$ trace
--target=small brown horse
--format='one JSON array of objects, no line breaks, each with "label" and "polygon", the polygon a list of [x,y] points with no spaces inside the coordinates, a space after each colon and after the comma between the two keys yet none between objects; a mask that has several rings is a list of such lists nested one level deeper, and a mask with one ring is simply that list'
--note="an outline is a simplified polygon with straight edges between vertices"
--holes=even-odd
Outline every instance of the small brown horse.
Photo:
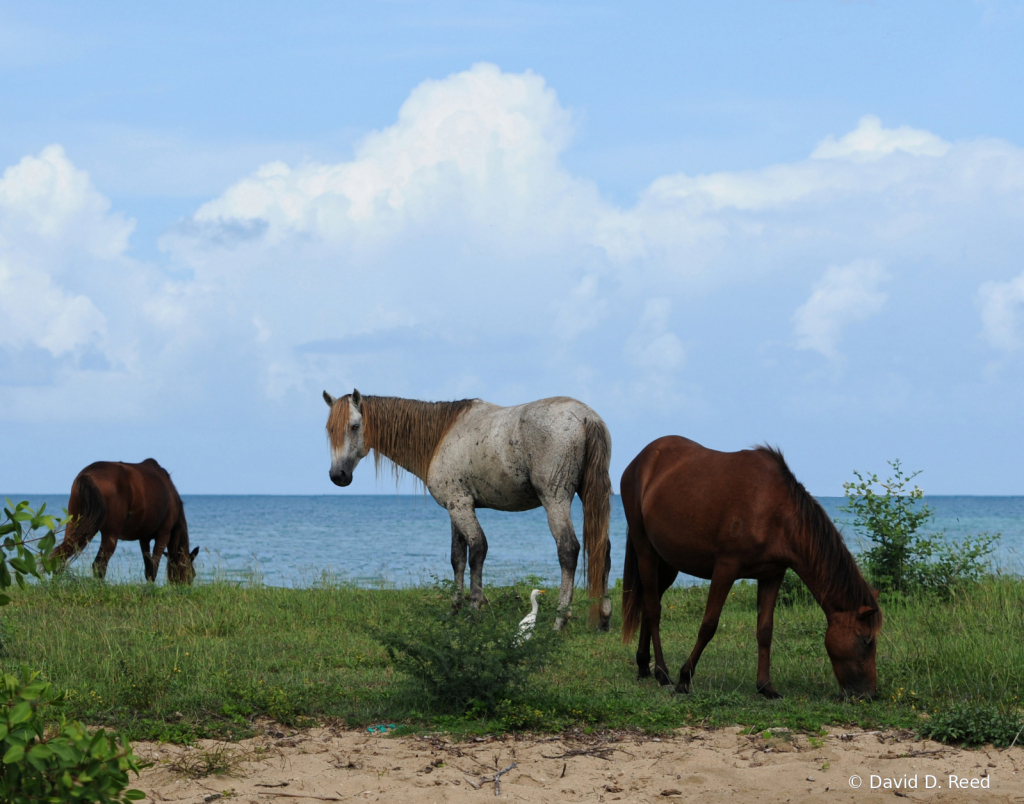
[{"label": "small brown horse", "polygon": [[[64,560],[81,552],[98,530],[102,535],[102,541],[93,565],[93,574],[102,579],[119,540],[140,542],[147,581],[155,581],[161,559],[166,549],[168,555],[167,578],[169,583],[192,583],[195,573],[193,564],[199,548],[189,551],[189,537],[182,501],[167,472],[152,458],[137,464],[114,462],[95,462],[81,471],[73,483],[68,509],[71,520],[62,543],[51,554]],[[150,554],[150,543],[155,540],[153,555]]]},{"label": "small brown horse", "polygon": [[808,587],[828,619],[825,646],[840,685],[848,695],[872,697],[876,690],[876,640],[883,620],[875,592],[864,579],[840,534],[819,504],[794,477],[779,450],[763,447],[732,453],[716,452],[682,437],[667,436],[650,443],[627,467],[621,479],[621,493],[628,525],[623,587],[623,640],[629,642],[639,625],[640,635],[636,657],[640,678],[650,677],[650,646],[653,639],[656,677],[664,686],[672,684],[662,651],[660,636],[661,597],[680,572],[711,580],[704,616],[694,649],[680,671],[676,692],[687,692],[698,660],[717,629],[720,614],[735,579],[757,579],[758,692],[770,698],[781,697],[771,685],[770,658],[774,607],[787,568],[792,568]]}]

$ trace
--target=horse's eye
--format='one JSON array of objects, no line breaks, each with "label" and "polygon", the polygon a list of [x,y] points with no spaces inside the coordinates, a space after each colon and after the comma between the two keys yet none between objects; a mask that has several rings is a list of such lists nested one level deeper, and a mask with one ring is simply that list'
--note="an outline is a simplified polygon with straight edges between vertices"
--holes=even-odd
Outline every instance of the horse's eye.
[{"label": "horse's eye", "polygon": [[359,430],[359,425],[360,424],[356,423],[351,425],[350,430],[351,428],[351,431],[355,432]]}]

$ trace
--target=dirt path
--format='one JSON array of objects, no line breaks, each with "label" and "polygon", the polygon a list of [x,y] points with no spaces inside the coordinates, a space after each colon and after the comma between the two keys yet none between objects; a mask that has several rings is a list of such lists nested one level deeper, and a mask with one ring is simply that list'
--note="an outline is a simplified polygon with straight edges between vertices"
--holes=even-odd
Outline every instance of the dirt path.
[{"label": "dirt path", "polygon": [[[156,764],[133,783],[155,802],[250,802],[262,804],[312,804],[319,801],[474,802],[495,800],[494,771],[516,765],[499,779],[501,800],[533,802],[646,802],[735,800],[766,802],[862,802],[903,799],[935,802],[1024,802],[1024,748],[960,750],[932,742],[917,742],[906,732],[833,732],[821,739],[785,733],[749,736],[739,729],[685,730],[661,740],[629,734],[568,737],[515,736],[454,743],[441,736],[391,738],[330,728],[297,731],[269,726],[262,736],[236,744],[205,742],[194,748],[138,743],[137,753]],[[228,769],[228,774],[197,776],[212,765]],[[907,778],[898,790],[870,785]],[[965,789],[950,788],[950,775],[964,779]],[[854,774],[861,780],[861,788],[850,787]],[[905,787],[916,778],[917,788]]]}]

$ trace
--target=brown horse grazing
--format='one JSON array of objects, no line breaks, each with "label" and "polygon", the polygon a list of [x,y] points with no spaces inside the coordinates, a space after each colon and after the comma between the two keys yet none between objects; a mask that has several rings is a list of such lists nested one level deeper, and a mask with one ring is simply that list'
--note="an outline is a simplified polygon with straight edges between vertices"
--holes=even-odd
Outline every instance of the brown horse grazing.
[{"label": "brown horse grazing", "polygon": [[[169,583],[192,583],[195,574],[194,563],[199,547],[189,552],[188,530],[181,499],[167,472],[152,458],[138,464],[115,462],[95,462],[81,471],[73,483],[68,509],[71,520],[62,543],[50,555],[64,560],[81,552],[98,530],[102,535],[102,541],[93,565],[93,573],[102,580],[118,540],[140,542],[147,581],[155,581],[164,550],[168,553],[167,579]],[[151,556],[150,542],[156,540]]]},{"label": "brown horse grazing", "polygon": [[623,640],[629,642],[639,625],[640,635],[636,657],[640,678],[650,677],[650,644],[653,639],[656,677],[664,686],[672,683],[663,656],[660,637],[661,597],[680,572],[711,580],[704,616],[694,649],[680,671],[676,692],[687,692],[698,660],[717,629],[720,614],[735,579],[757,579],[758,692],[770,698],[780,698],[769,678],[774,605],[787,568],[792,568],[808,587],[828,619],[825,646],[840,686],[848,695],[872,697],[876,690],[876,640],[883,620],[875,592],[863,578],[842,537],[820,505],[795,478],[778,450],[765,447],[731,453],[716,452],[682,437],[667,436],[650,443],[627,467],[620,482],[628,530],[623,583]]}]

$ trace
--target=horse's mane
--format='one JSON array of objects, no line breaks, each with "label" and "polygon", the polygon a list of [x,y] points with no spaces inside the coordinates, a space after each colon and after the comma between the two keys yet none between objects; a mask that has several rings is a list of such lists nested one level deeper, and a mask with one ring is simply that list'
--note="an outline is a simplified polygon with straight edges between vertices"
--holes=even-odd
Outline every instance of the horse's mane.
[{"label": "horse's mane", "polygon": [[448,402],[427,402],[403,398],[362,396],[362,405],[365,446],[373,450],[376,473],[380,475],[382,459],[389,459],[397,483],[404,469],[425,483],[429,467],[441,442],[459,416],[474,403],[471,399]]},{"label": "horse's mane", "polygon": [[830,600],[841,610],[858,610],[865,605],[876,609],[871,625],[874,632],[881,628],[881,616],[874,593],[860,571],[841,534],[820,504],[795,477],[788,466],[780,449],[764,445],[754,449],[772,458],[777,466],[796,509],[796,516],[806,542],[806,556],[817,577],[821,600]]}]

